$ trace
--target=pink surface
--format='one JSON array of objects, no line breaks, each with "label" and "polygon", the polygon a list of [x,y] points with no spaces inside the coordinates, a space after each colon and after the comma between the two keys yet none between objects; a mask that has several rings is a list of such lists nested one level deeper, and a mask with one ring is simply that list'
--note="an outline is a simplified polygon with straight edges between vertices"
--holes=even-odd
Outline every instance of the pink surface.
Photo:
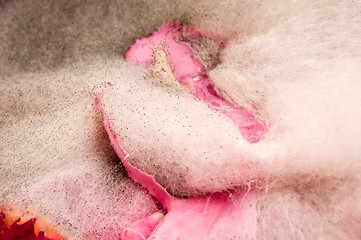
[{"label": "pink surface", "polygon": [[255,238],[256,234],[257,213],[256,212],[256,193],[244,191],[237,191],[230,193],[216,193],[203,197],[197,197],[186,199],[173,199],[171,203],[171,207],[158,228],[155,232],[149,239],[165,240],[170,239],[195,239],[199,240],[214,239],[233,239],[236,237],[240,239]]},{"label": "pink surface", "polygon": [[145,218],[123,231],[122,234],[121,238],[124,240],[144,240],[148,238],[156,228],[164,216],[162,213],[157,212]]},{"label": "pink surface", "polygon": [[[102,99],[104,86],[101,86],[94,91],[95,102],[97,107],[103,115],[103,124],[109,136],[112,145],[131,178],[147,189],[162,205],[166,215],[158,226],[158,220],[154,220],[153,214],[125,230],[122,235],[124,239],[151,239],[155,240],[176,239],[224,239],[245,238],[252,239],[256,237],[257,216],[256,207],[258,193],[249,186],[241,190],[224,191],[226,193],[214,193],[207,196],[184,199],[171,196],[162,186],[155,181],[154,177],[132,166],[128,161],[128,154],[114,132]],[[211,84],[205,69],[193,56],[192,49],[185,43],[181,42],[182,34],[184,33],[199,37],[197,33],[190,28],[183,30],[179,23],[169,24],[164,25],[149,37],[137,41],[126,54],[127,60],[136,62],[150,67],[154,65],[155,51],[168,49],[167,57],[172,67],[174,76],[176,80],[186,85],[195,96],[207,103],[214,109],[221,112],[232,119],[238,126],[243,136],[250,142],[257,142],[266,129],[250,115],[242,109],[230,103],[218,96]]]},{"label": "pink surface", "polygon": [[165,24],[161,27],[149,37],[138,40],[133,44],[125,55],[127,60],[148,66],[154,65],[155,51],[167,48],[169,53],[167,57],[174,71],[174,77],[180,82],[185,84],[190,90],[194,96],[209,104],[215,110],[220,111],[231,119],[238,126],[243,137],[252,143],[257,143],[265,132],[265,127],[254,119],[255,118],[243,109],[221,98],[215,91],[204,67],[200,62],[193,58],[193,54],[192,50],[186,42],[182,42],[182,35],[202,36],[190,28],[182,28],[178,21],[171,24]]}]

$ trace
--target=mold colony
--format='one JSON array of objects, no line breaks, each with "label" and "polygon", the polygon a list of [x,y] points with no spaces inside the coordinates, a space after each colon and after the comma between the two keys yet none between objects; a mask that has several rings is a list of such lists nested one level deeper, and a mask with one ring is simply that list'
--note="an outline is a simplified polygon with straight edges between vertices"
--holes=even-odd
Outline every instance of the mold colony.
[{"label": "mold colony", "polygon": [[[96,105],[103,115],[103,124],[110,138],[112,145],[132,179],[140,184],[159,200],[165,211],[164,217],[158,226],[152,216],[148,217],[154,221],[143,220],[123,232],[123,239],[146,239],[151,232],[156,229],[148,239],[176,239],[180,237],[186,239],[210,239],[222,237],[241,236],[245,238],[255,237],[256,231],[256,207],[257,195],[256,191],[252,190],[250,184],[245,188],[229,191],[225,188],[223,193],[210,193],[205,196],[185,198],[177,198],[172,196],[155,180],[154,176],[147,174],[133,165],[128,161],[131,156],[123,146],[122,137],[125,133],[113,127],[120,118],[109,118],[108,112],[117,111],[108,106],[109,100],[102,95],[114,93],[105,91],[112,86],[102,85],[94,91]],[[241,108],[237,107],[218,96],[212,87],[204,66],[194,58],[192,50],[188,44],[182,41],[183,34],[190,34],[194,37],[200,37],[198,33],[189,28],[183,29],[178,22],[171,24],[165,24],[156,32],[149,37],[137,41],[126,54],[126,59],[146,66],[152,69],[153,76],[160,79],[161,84],[191,92],[196,98],[205,102],[215,111],[219,111],[231,119],[239,128],[244,138],[251,142],[257,142],[265,130],[263,126]],[[122,101],[122,96],[119,96],[119,101]],[[152,98],[147,100],[152,102]],[[138,233],[138,238],[134,238]]]}]

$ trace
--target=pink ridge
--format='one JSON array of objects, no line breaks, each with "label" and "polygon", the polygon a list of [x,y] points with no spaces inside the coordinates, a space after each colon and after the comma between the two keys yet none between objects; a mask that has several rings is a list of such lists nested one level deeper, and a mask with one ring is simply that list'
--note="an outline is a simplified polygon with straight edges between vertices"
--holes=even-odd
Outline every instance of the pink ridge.
[{"label": "pink ridge", "polygon": [[150,66],[154,64],[155,50],[162,50],[167,47],[169,53],[167,57],[174,71],[174,77],[180,82],[185,84],[190,90],[195,97],[209,104],[215,110],[220,111],[234,122],[238,127],[243,137],[252,143],[258,142],[266,130],[264,126],[255,120],[254,117],[243,109],[225,100],[217,94],[211,82],[203,65],[193,57],[193,52],[189,45],[181,40],[184,35],[196,37],[202,36],[191,28],[185,28],[184,30],[177,20],[172,24],[165,24],[161,27],[149,37],[138,40],[133,44],[125,55],[126,59],[146,66]]}]

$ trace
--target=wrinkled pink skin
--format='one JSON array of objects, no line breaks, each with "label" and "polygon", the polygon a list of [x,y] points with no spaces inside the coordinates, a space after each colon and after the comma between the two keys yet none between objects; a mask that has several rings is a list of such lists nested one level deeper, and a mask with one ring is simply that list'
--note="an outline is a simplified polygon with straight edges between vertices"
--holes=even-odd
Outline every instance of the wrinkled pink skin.
[{"label": "wrinkled pink skin", "polygon": [[[258,193],[249,186],[244,189],[223,193],[214,193],[207,196],[184,199],[171,196],[162,186],[155,181],[154,177],[132,166],[128,161],[128,154],[114,132],[112,125],[104,108],[104,104],[102,100],[102,91],[105,86],[101,86],[94,91],[96,105],[103,115],[103,124],[109,136],[112,145],[131,178],[147,189],[162,205],[166,214],[158,226],[159,221],[154,219],[152,215],[144,219],[125,230],[122,235],[122,239],[151,239],[155,240],[176,239],[230,239],[236,236],[242,239],[247,238],[252,239],[256,237],[257,216],[256,207]],[[217,95],[210,83],[204,67],[192,57],[193,53],[189,46],[180,42],[182,27],[176,22],[172,24],[165,24],[156,32],[149,37],[137,41],[129,50],[126,55],[127,60],[150,66],[154,63],[154,51],[158,49],[163,50],[166,45],[169,52],[168,59],[172,66],[175,78],[180,82],[186,84],[195,96],[202,100],[232,119],[238,126],[243,136],[250,142],[257,142],[266,129],[250,115],[242,109],[226,101]],[[188,34],[197,35],[192,29],[187,29]]]},{"label": "wrinkled pink skin", "polygon": [[153,65],[154,61],[154,52],[159,49],[163,50],[167,45],[169,54],[167,57],[174,71],[174,77],[180,82],[185,84],[191,91],[194,96],[207,103],[215,110],[220,111],[231,119],[238,126],[243,137],[252,143],[258,142],[265,131],[265,127],[254,119],[255,118],[243,109],[229,102],[218,96],[212,85],[204,67],[200,62],[193,58],[193,53],[191,48],[181,40],[183,34],[189,36],[198,37],[202,36],[190,28],[186,28],[182,29],[181,25],[177,21],[172,24],[165,24],[150,36],[136,41],[129,49],[125,56],[127,60],[132,61],[147,66]]}]

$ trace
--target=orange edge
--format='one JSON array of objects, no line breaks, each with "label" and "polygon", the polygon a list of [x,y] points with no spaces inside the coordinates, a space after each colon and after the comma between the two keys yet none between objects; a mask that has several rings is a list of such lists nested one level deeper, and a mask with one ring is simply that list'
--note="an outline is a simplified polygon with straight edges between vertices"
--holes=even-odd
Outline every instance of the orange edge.
[{"label": "orange edge", "polygon": [[48,238],[50,238],[54,240],[65,240],[68,238],[63,237],[58,230],[53,227],[43,218],[38,215],[34,214],[29,211],[25,210],[20,207],[11,206],[0,204],[0,212],[4,213],[5,217],[4,221],[7,227],[10,228],[10,226],[16,222],[16,224],[21,225],[32,219],[36,220],[34,224],[34,233],[37,237],[40,232],[44,232],[44,236]]}]

